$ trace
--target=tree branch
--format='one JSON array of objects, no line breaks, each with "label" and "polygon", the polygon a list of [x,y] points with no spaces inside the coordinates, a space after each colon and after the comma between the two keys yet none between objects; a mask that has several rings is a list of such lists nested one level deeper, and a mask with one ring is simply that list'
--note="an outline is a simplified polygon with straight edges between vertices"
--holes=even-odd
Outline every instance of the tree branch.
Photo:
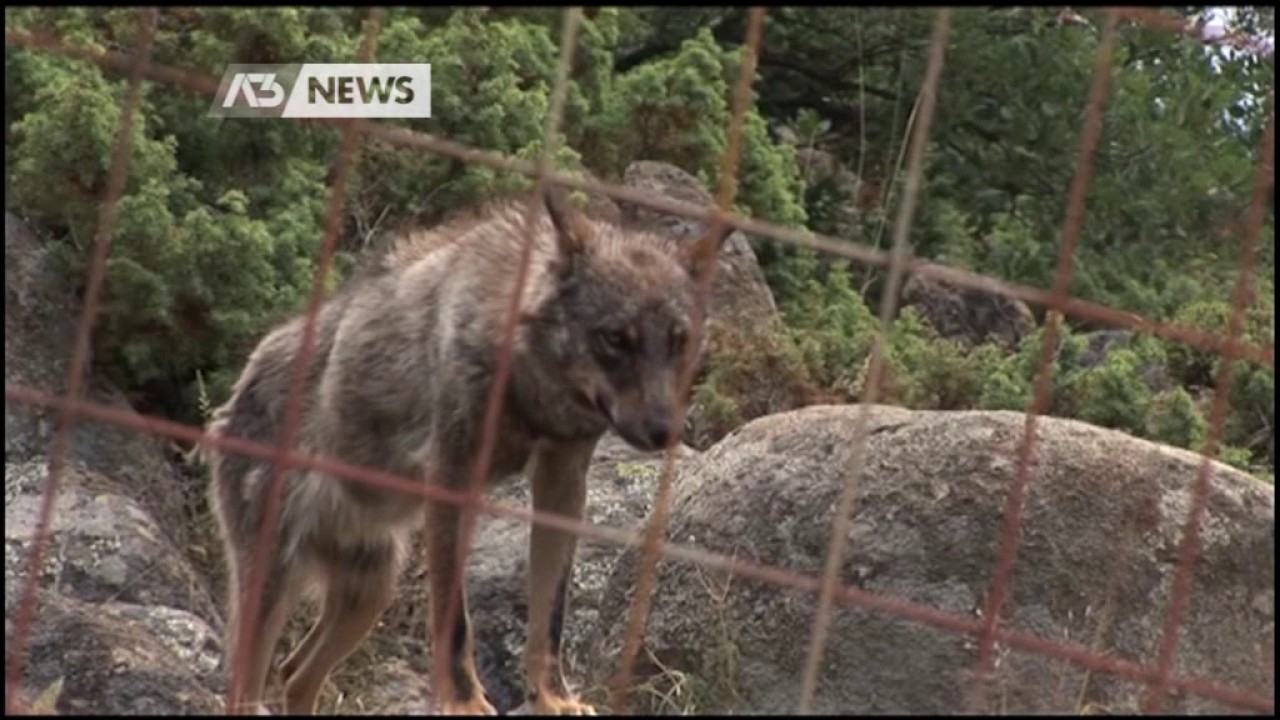
[{"label": "tree branch", "polygon": [[761,48],[759,60],[759,65],[783,69],[800,75],[816,83],[835,90],[851,92],[857,92],[862,91],[880,98],[898,102],[901,98],[895,91],[875,86],[863,85],[854,81],[844,80],[817,72],[811,67],[787,59],[783,54],[766,46]]}]

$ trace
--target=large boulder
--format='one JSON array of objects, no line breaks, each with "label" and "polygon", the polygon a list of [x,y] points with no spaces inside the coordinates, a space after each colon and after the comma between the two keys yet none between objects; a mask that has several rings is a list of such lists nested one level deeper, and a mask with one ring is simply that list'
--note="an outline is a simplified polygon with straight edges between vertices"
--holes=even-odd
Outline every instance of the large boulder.
[{"label": "large boulder", "polygon": [[[219,664],[221,625],[204,583],[140,505],[125,496],[107,479],[76,464],[63,470],[40,581],[21,682],[22,698],[42,713],[77,714],[203,714],[221,711]],[[48,465],[40,459],[5,465],[5,626],[6,646],[15,628],[19,601],[27,586],[29,562]]]},{"label": "large boulder", "polygon": [[929,325],[942,337],[973,346],[986,342],[993,342],[1007,349],[1012,349],[1036,327],[1034,316],[1028,306],[1020,300],[989,291],[960,287],[946,281],[914,275],[904,284],[901,294],[901,306],[915,308]]},{"label": "large boulder", "polygon": [[[1150,664],[1160,640],[1200,456],[1074,421],[1042,417],[1015,572],[1002,626],[1056,641],[1091,646],[1116,658]],[[865,590],[974,618],[990,586],[1025,416],[1010,412],[921,412],[874,406],[868,419],[868,438],[840,580]],[[858,407],[817,406],[751,421],[708,451],[680,480],[668,538],[728,555],[817,577],[823,570],[832,522],[851,453]],[[817,595],[702,569],[684,562],[662,562],[636,681],[654,691],[634,694],[646,711],[786,713],[795,711]],[[1262,669],[1274,651],[1275,516],[1274,487],[1216,463],[1190,600],[1180,637],[1176,670],[1274,697],[1274,686]],[[901,620],[882,612],[845,606],[834,613],[813,709],[820,713],[951,713],[964,706],[975,660],[973,638]],[[1001,649],[994,694],[1002,713],[1138,712],[1143,686],[1047,657]],[[616,565],[598,611],[601,623],[589,656],[597,680],[612,674],[634,588],[637,551],[628,550]],[[1218,712],[1224,708],[1195,696],[1178,695],[1167,710],[1180,713]]]}]

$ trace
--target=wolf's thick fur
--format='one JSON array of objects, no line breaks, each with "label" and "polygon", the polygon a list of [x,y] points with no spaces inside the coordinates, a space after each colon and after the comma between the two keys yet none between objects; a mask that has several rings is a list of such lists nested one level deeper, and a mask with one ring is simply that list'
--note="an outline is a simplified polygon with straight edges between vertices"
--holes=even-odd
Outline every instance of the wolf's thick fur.
[{"label": "wolf's thick fur", "polygon": [[[306,383],[297,449],[461,490],[469,482],[529,218],[526,202],[492,206],[432,230],[409,233],[368,272],[324,304],[315,324],[314,358]],[[683,248],[666,238],[588,221],[555,193],[546,193],[534,217],[534,245],[513,348],[513,365],[488,482],[510,478],[528,467],[535,508],[580,519],[583,515],[587,466],[598,438],[610,428],[639,449],[656,450],[675,438],[668,425],[691,324],[697,272],[714,257],[725,234]],[[306,471],[286,473],[281,516],[249,649],[243,702],[260,707],[271,659],[282,628],[305,590],[319,590],[322,606],[320,619],[283,665],[286,713],[313,713],[318,693],[332,669],[361,643],[392,599],[412,533],[425,516],[433,652],[448,653],[447,671],[433,674],[433,693],[446,713],[493,714],[473,665],[473,640],[464,590],[453,627],[445,627],[444,609],[455,577],[459,508]],[[534,712],[585,715],[593,710],[572,697],[560,673],[560,638],[576,537],[537,525],[531,532],[526,678]],[[214,412],[210,432],[271,444],[279,440],[289,382],[304,323],[297,317],[267,335],[252,354],[228,402]],[[207,451],[213,477],[211,496],[224,538],[232,577],[227,653],[234,651],[237,616],[272,473],[271,461]]]}]

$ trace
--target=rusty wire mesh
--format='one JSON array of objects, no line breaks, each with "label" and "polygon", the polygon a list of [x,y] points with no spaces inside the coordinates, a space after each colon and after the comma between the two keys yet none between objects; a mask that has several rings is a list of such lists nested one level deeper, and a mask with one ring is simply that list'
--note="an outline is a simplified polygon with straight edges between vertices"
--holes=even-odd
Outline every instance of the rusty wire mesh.
[{"label": "rusty wire mesh", "polygon": [[[737,216],[729,211],[736,189],[740,136],[764,25],[764,8],[751,9],[715,208],[707,209],[638,190],[552,171],[551,162],[581,10],[569,7],[566,13],[556,80],[540,158],[533,164],[427,134],[363,120],[303,120],[339,126],[342,136],[302,343],[290,382],[284,433],[277,446],[206,434],[205,430],[81,399],[93,326],[100,303],[117,204],[123,192],[134,116],[145,79],[212,97],[220,84],[215,77],[149,62],[159,11],[141,10],[138,44],[132,54],[71,44],[51,34],[6,29],[6,44],[82,59],[127,75],[129,83],[98,222],[85,295],[64,396],[6,383],[5,400],[58,411],[27,578],[15,619],[6,667],[6,714],[23,711],[20,690],[27,640],[35,618],[35,599],[71,426],[83,418],[274,461],[272,489],[256,546],[260,552],[274,536],[283,474],[290,469],[313,469],[342,479],[463,506],[469,519],[477,513],[505,516],[644,551],[614,690],[614,711],[625,711],[630,677],[642,636],[659,558],[677,559],[787,588],[817,593],[819,600],[798,700],[801,712],[809,709],[835,603],[859,607],[979,640],[970,710],[986,709],[984,686],[997,645],[1033,653],[1148,685],[1144,710],[1159,713],[1170,691],[1194,694],[1242,709],[1274,713],[1274,699],[1207,679],[1174,675],[1177,640],[1190,593],[1200,529],[1229,402],[1228,391],[1235,362],[1243,360],[1274,368],[1274,346],[1242,343],[1243,316],[1251,297],[1253,267],[1273,176],[1274,94],[1268,97],[1268,116],[1244,236],[1226,336],[1154,320],[1071,297],[1068,290],[1107,95],[1111,52],[1122,20],[1193,37],[1187,22],[1147,7],[1108,9],[1086,108],[1076,175],[1070,189],[1057,267],[1050,290],[1023,286],[913,257],[906,244],[923,169],[923,157],[944,65],[951,11],[939,9],[921,94],[920,119],[912,134],[905,190],[889,251]],[[745,561],[664,540],[676,440],[668,447],[654,512],[641,533],[603,526],[483,499],[477,483],[491,460],[502,391],[510,373],[512,324],[530,254],[527,240],[484,427],[484,438],[469,492],[456,491],[293,449],[300,414],[302,379],[312,358],[314,324],[335,250],[345,187],[360,144],[367,141],[419,150],[534,178],[539,189],[547,183],[590,192],[671,215],[706,220],[711,229],[724,226],[889,270],[869,372],[878,373],[884,339],[896,310],[896,287],[906,273],[1000,294],[1047,309],[1047,324],[1013,482],[1007,494],[1000,548],[981,620],[842,584],[837,577],[866,438],[860,423],[833,527],[824,574],[819,577]],[[1096,647],[1057,641],[999,627],[1000,611],[1011,586],[1034,453],[1036,419],[1046,411],[1055,334],[1068,316],[1176,341],[1222,355],[1203,455],[1180,545],[1176,575],[1154,664],[1146,665],[1109,656]],[[379,8],[369,9],[359,55],[361,61],[373,60],[381,25]],[[695,334],[701,331],[715,263],[709,263],[700,280]],[[244,595],[248,614],[253,614],[265,563],[256,561]],[[231,669],[226,710],[237,712],[243,661],[237,658]],[[682,373],[686,394],[693,376],[689,355]],[[676,407],[674,427],[682,427],[685,407]],[[860,405],[873,403],[875,382]]]}]

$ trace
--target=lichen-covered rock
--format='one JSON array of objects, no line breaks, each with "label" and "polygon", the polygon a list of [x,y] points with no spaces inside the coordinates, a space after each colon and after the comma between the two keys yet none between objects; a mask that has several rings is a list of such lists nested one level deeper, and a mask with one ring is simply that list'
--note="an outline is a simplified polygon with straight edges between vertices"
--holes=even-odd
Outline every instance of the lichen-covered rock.
[{"label": "lichen-covered rock", "polygon": [[[1041,418],[1019,549],[1003,626],[1051,640],[1084,645],[1139,664],[1154,662],[1201,456],[1074,421]],[[918,412],[875,406],[868,422],[869,433],[840,580],[870,591],[971,618],[981,606],[991,581],[1025,416],[1009,412]],[[678,484],[669,539],[817,577],[823,570],[836,505],[850,459],[858,407],[818,406],[755,420],[714,446]],[[639,664],[641,681],[660,692],[634,695],[650,711],[794,713],[816,606],[815,594],[709,571],[683,562],[663,561]],[[1265,671],[1274,650],[1275,514],[1274,487],[1216,463],[1192,592],[1178,646],[1176,671],[1274,697],[1273,678]],[[813,709],[820,713],[953,713],[964,706],[975,658],[973,639],[859,607],[841,607],[834,613]],[[1138,712],[1144,686],[1042,656],[1002,649],[990,696],[1001,712]],[[598,611],[602,622],[588,664],[597,679],[611,674],[633,590],[637,553],[629,549],[616,565]],[[1228,709],[1192,695],[1177,695],[1166,709],[1179,713],[1221,712]]]},{"label": "lichen-covered rock", "polygon": [[[217,625],[219,614],[205,584],[148,513],[140,505],[124,495],[117,484],[79,465],[63,467],[40,582],[61,594],[86,602],[114,601],[149,606],[158,605],[190,612]],[[5,584],[24,584],[48,469],[46,462],[36,460],[5,465]]]},{"label": "lichen-covered rock", "polygon": [[[178,610],[115,603],[86,603],[53,592],[41,591],[37,596],[36,621],[29,634],[21,686],[24,703],[45,713],[97,715],[194,715],[223,713],[223,704],[212,669],[217,664],[218,637],[200,618]],[[9,647],[20,586],[6,585],[5,647]]]}]

